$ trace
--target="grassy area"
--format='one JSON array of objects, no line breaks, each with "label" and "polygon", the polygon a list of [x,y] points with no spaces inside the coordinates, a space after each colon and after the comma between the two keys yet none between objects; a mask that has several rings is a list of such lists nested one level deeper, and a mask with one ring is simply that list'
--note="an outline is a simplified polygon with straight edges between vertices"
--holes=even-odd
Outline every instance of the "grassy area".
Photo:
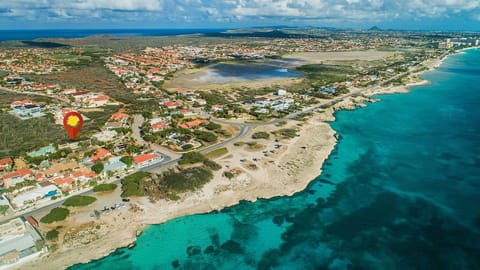
[{"label": "grassy area", "polygon": [[97,200],[95,197],[87,196],[77,195],[69,198],[62,204],[65,206],[77,207],[86,206],[90,204],[91,204]]},{"label": "grassy area", "polygon": [[117,187],[117,185],[113,183],[109,183],[111,184],[101,184],[94,187],[93,191],[96,192],[106,192],[115,190]]},{"label": "grassy area", "polygon": [[275,134],[276,135],[285,138],[293,138],[297,136],[297,130],[293,129],[281,129],[279,130],[274,132]]},{"label": "grassy area", "polygon": [[146,177],[150,176],[150,174],[146,172],[139,171],[126,177],[121,181],[122,185],[122,192],[121,197],[139,196],[143,196],[146,195],[145,188],[145,181],[144,181]]},{"label": "grassy area", "polygon": [[254,132],[256,133],[252,134],[252,138],[255,139],[268,139],[270,136],[270,134],[266,132]]},{"label": "grassy area", "polygon": [[214,161],[210,160],[205,160],[203,163],[206,167],[212,170],[216,171],[221,169],[222,167],[222,166]]},{"label": "grassy area", "polygon": [[205,156],[206,157],[210,159],[214,159],[222,156],[228,153],[228,149],[226,147],[222,147],[207,153]]},{"label": "grassy area", "polygon": [[60,207],[56,207],[58,208],[53,208],[47,215],[41,218],[40,222],[48,224],[58,221],[61,221],[67,218],[70,213],[70,212],[68,209]]},{"label": "grassy area", "polygon": [[355,70],[351,67],[346,65],[338,65],[316,64],[310,64],[308,65],[303,65],[296,68],[299,71],[304,74],[307,79],[316,82],[320,82],[323,84],[327,84],[344,81],[348,78],[349,75],[355,74]]},{"label": "grassy area", "polygon": [[198,152],[190,152],[183,154],[180,161],[178,163],[181,165],[189,164],[193,164],[201,162],[203,162],[208,159],[205,156]]}]

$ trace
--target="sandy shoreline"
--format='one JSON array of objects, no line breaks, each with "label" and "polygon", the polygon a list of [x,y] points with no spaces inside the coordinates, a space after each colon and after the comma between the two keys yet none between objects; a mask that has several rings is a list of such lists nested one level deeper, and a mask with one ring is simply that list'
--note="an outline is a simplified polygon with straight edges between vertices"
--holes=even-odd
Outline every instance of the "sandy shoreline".
[{"label": "sandy shoreline", "polygon": [[[288,196],[305,189],[308,184],[320,174],[322,165],[336,145],[335,132],[328,122],[334,120],[334,111],[342,109],[352,109],[371,100],[371,96],[380,94],[405,93],[413,86],[427,84],[426,80],[418,81],[412,79],[412,83],[400,86],[364,91],[362,96],[348,97],[323,112],[316,113],[305,122],[291,121],[284,127],[299,128],[299,136],[289,140],[279,140],[283,147],[270,157],[262,157],[262,151],[253,151],[246,148],[232,145],[228,146],[229,153],[223,157],[219,157],[216,161],[233,169],[238,169],[239,173],[234,179],[230,180],[221,175],[223,170],[216,173],[213,180],[205,186],[202,190],[185,195],[181,201],[176,202],[161,200],[155,203],[150,202],[147,198],[132,199],[133,208],[126,207],[94,221],[88,217],[88,211],[80,212],[74,216],[72,223],[86,223],[80,228],[65,226],[69,238],[74,239],[61,246],[58,251],[44,256],[38,260],[22,265],[21,269],[62,269],[74,264],[87,262],[104,257],[120,247],[128,246],[135,241],[138,233],[150,224],[160,224],[177,217],[194,214],[205,213],[235,205],[242,200],[255,201],[259,198],[271,198],[277,196]],[[260,161],[256,163],[258,169],[248,169],[248,164],[239,162],[239,158],[250,158],[260,156]],[[424,63],[429,69],[420,73],[427,72],[439,66],[445,58]],[[257,131],[270,131],[280,127],[262,126],[251,131],[246,141],[251,141],[250,134]],[[271,149],[273,139],[264,142],[259,141],[267,149]],[[413,78],[420,74],[411,74]],[[101,197],[99,204],[103,202]]]}]

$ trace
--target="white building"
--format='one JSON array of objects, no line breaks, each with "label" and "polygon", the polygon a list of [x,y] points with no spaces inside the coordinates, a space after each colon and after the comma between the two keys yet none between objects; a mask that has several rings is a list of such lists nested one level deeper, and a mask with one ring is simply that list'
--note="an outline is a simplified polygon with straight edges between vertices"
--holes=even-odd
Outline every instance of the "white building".
[{"label": "white building", "polygon": [[34,189],[21,194],[13,198],[12,203],[13,204],[15,208],[22,208],[26,206],[26,204],[32,203],[42,199],[46,196],[53,193],[58,192],[57,188],[53,185],[47,185],[49,186],[42,187],[38,187]]}]

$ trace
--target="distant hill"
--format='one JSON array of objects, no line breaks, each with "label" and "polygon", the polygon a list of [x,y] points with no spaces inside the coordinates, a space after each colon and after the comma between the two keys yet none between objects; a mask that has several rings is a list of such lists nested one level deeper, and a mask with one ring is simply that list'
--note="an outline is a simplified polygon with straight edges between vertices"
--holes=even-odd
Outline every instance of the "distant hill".
[{"label": "distant hill", "polygon": [[374,26],[369,29],[367,30],[372,31],[382,31],[382,29],[376,26]]},{"label": "distant hill", "polygon": [[245,30],[241,32],[235,32],[231,31],[219,33],[207,33],[203,36],[212,37],[248,37],[271,38],[313,38],[318,37],[313,35],[298,33],[288,33],[281,30],[273,30],[267,31],[263,30],[263,31],[256,30],[248,31]]}]

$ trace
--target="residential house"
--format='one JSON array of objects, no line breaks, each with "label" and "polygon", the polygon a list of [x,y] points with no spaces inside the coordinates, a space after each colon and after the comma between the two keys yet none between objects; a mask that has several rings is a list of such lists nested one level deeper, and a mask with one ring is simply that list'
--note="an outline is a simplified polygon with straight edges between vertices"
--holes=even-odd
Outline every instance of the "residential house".
[{"label": "residential house", "polygon": [[181,103],[176,101],[174,102],[170,101],[166,101],[165,103],[164,101],[164,106],[168,109],[175,109],[182,106],[182,104]]},{"label": "residential house", "polygon": [[85,182],[93,180],[97,177],[97,174],[89,169],[85,167],[82,168],[71,172],[69,176],[73,178],[76,181]]},{"label": "residential house", "polygon": [[29,169],[25,168],[23,168],[14,172],[4,175],[1,180],[2,180],[5,188],[8,188],[24,181],[32,177],[33,176],[33,172]]},{"label": "residential house", "polygon": [[176,92],[177,96],[178,96],[182,97],[188,95],[188,91],[184,89],[181,89],[177,90],[177,94]]},{"label": "residential house", "polygon": [[113,172],[125,169],[127,168],[127,165],[121,161],[121,157],[111,157],[104,165],[104,172],[108,172],[109,171]]},{"label": "residential house", "polygon": [[211,107],[212,111],[216,112],[223,111],[223,106],[219,104],[213,104]]},{"label": "residential house", "polygon": [[104,130],[104,131],[97,133],[93,135],[91,136],[96,139],[102,142],[105,142],[113,140],[115,136],[117,136],[118,133],[114,130]]},{"label": "residential house", "polygon": [[197,105],[203,106],[207,104],[207,101],[204,99],[196,99],[195,101],[199,104]]},{"label": "residential house", "polygon": [[192,111],[193,110],[187,109],[180,109],[179,112],[180,113],[184,115],[185,117],[189,117],[194,116],[197,114]]},{"label": "residential house", "polygon": [[109,119],[113,121],[118,121],[124,123],[128,120],[129,115],[125,113],[121,112],[119,112],[112,114],[111,118]]},{"label": "residential house", "polygon": [[5,170],[9,170],[13,166],[14,162],[12,158],[3,158],[5,159],[0,159],[0,172]]},{"label": "residential house", "polygon": [[67,191],[72,189],[72,185],[75,181],[72,177],[68,176],[60,176],[53,179],[52,178],[52,182],[64,191]]},{"label": "residential house", "polygon": [[91,156],[92,160],[95,162],[99,161],[104,160],[112,156],[110,152],[107,150],[103,148],[98,148],[100,149],[97,149],[96,153]]},{"label": "residential house", "polygon": [[204,123],[208,123],[208,120],[201,119],[198,119],[190,121],[183,123],[178,126],[185,129],[194,128],[195,128],[199,126]]},{"label": "residential house", "polygon": [[141,154],[133,158],[133,161],[136,166],[140,168],[143,167],[145,167],[154,163],[162,159],[162,157],[154,153],[149,153],[145,154]]},{"label": "residential house", "polygon": [[151,123],[151,128],[153,132],[158,132],[164,130],[168,128],[168,125],[163,121],[158,121],[160,122],[156,122],[152,124]]}]

